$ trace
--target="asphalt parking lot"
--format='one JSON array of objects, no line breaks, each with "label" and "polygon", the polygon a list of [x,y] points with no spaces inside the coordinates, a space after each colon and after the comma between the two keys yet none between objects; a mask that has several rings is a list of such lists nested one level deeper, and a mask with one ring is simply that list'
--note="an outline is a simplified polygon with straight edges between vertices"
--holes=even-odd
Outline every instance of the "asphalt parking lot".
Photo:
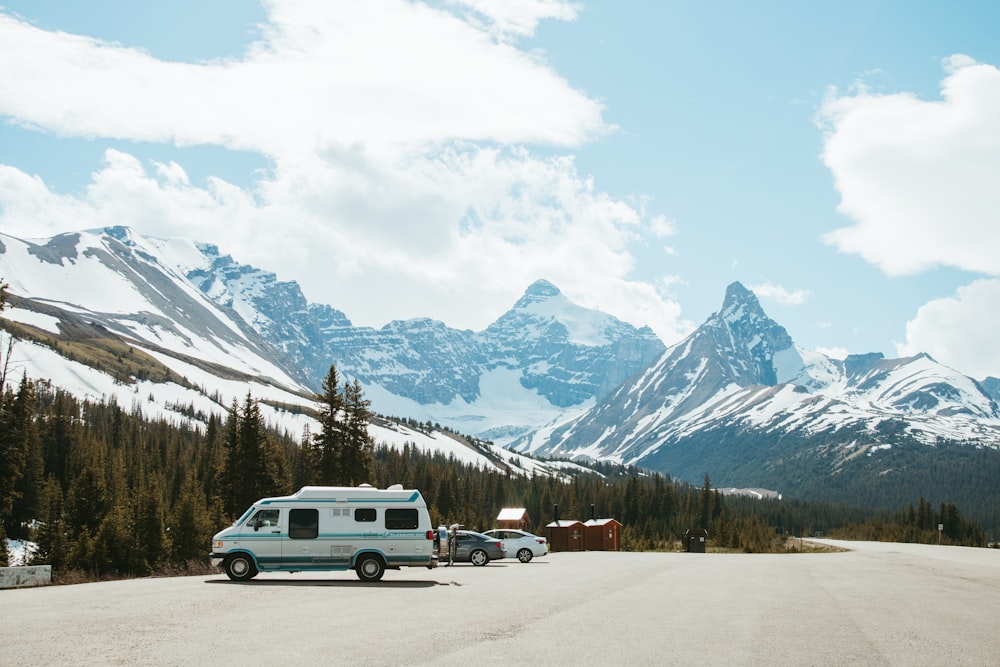
[{"label": "asphalt parking lot", "polygon": [[265,574],[248,583],[232,583],[224,576],[147,579],[31,589],[1,590],[0,665],[266,665],[289,664],[361,665],[624,664],[841,665],[994,665],[1000,655],[1000,550],[847,542],[850,552],[767,555],[654,553],[555,553],[525,564],[509,559],[480,567],[464,564],[438,568],[389,571],[380,583],[361,583],[353,572],[321,574]]}]

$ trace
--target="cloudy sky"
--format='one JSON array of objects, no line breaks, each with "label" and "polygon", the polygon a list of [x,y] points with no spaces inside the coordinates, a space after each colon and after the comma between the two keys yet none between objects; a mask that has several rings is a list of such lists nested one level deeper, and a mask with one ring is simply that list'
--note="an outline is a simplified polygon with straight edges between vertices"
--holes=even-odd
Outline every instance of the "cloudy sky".
[{"label": "cloudy sky", "polygon": [[923,352],[974,377],[1000,376],[1000,201],[1000,3],[984,0],[787,1],[559,0],[169,0],[0,0],[0,231],[27,239],[110,225],[128,225],[145,235],[210,241],[238,260],[299,282],[308,300],[337,306],[356,324],[379,327],[394,319],[429,316],[458,328],[482,329],[506,311],[534,279],[548,278],[573,300],[656,330],[667,344],[675,342],[721,306],[726,285],[737,280],[756,292],[766,310],[802,346],[838,354],[878,351],[892,357]]}]

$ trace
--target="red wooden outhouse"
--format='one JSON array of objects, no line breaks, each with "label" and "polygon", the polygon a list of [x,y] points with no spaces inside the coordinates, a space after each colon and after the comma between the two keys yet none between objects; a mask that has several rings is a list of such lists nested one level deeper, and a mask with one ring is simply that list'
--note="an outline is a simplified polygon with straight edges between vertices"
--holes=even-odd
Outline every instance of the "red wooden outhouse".
[{"label": "red wooden outhouse", "polygon": [[574,520],[569,521],[564,520],[550,522],[547,526],[548,533],[547,538],[549,551],[553,552],[562,551],[583,551],[585,527],[582,522]]},{"label": "red wooden outhouse", "polygon": [[585,549],[590,550],[616,551],[620,550],[620,537],[622,524],[613,518],[591,519],[585,522]]}]

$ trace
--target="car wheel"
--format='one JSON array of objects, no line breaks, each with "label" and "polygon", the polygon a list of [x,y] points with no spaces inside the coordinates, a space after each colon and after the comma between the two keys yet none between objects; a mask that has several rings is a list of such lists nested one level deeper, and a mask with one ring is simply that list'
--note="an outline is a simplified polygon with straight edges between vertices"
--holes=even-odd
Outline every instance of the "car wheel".
[{"label": "car wheel", "polygon": [[230,579],[234,581],[246,581],[252,579],[258,572],[250,556],[243,553],[229,555],[224,562],[224,568],[225,572]]},{"label": "car wheel", "polygon": [[358,576],[362,581],[371,582],[379,581],[382,577],[385,571],[385,565],[380,557],[373,555],[368,555],[362,557],[357,563],[355,568]]},{"label": "car wheel", "polygon": [[527,548],[521,548],[517,553],[517,557],[519,561],[523,563],[527,563],[532,560],[533,554],[531,550]]},{"label": "car wheel", "polygon": [[489,561],[489,556],[484,550],[478,549],[473,551],[470,555],[470,560],[474,566],[482,566],[486,565]]}]

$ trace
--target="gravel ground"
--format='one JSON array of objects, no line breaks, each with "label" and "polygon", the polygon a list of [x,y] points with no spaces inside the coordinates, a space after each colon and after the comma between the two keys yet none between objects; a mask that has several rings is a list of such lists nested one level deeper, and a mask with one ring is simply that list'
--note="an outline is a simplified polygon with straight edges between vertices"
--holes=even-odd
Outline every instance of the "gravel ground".
[{"label": "gravel ground", "polygon": [[608,664],[869,665],[994,665],[1000,652],[1000,550],[857,542],[829,543],[851,551],[773,555],[652,553],[558,553],[524,564],[504,559],[479,568],[466,564],[438,568],[391,571],[377,584],[361,583],[352,572],[320,574],[265,574],[248,583],[234,583],[222,576],[162,578],[0,591],[0,665],[257,665],[302,664],[349,665]]}]

